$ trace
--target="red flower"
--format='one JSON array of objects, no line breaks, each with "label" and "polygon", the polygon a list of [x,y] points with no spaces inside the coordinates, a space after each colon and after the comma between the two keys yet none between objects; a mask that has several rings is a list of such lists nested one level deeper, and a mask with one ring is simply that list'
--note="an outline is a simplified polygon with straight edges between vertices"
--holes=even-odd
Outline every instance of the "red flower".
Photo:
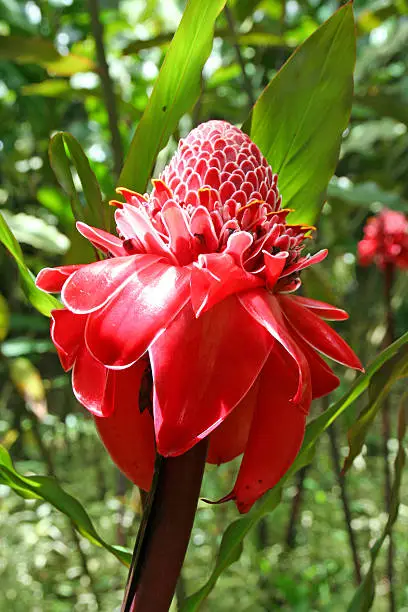
[{"label": "red flower", "polygon": [[380,269],[384,269],[387,264],[398,266],[402,269],[408,269],[408,221],[403,213],[390,210],[385,208],[376,216],[369,218],[364,228],[364,237],[358,244],[358,251],[359,263],[364,266],[369,265],[374,262]]},{"label": "red flower", "polygon": [[[36,282],[45,291],[61,292],[65,309],[53,312],[51,335],[65,370],[73,369],[73,391],[80,402],[94,414],[98,430],[113,459],[136,484],[147,490],[151,483],[156,441],[158,452],[167,457],[184,453],[201,439],[209,435],[208,462],[221,464],[244,452],[241,468],[231,496],[242,513],[248,510],[257,498],[278,482],[294,460],[302,442],[307,414],[312,399],[326,394],[338,386],[338,380],[319,353],[352,368],[361,369],[361,363],[350,348],[322,319],[344,320],[348,314],[328,304],[290,294],[300,286],[300,270],[325,259],[327,251],[302,256],[305,239],[309,237],[312,227],[285,223],[289,210],[281,208],[276,176],[256,146],[238,129],[222,121],[211,121],[193,130],[181,144],[150,195],[141,195],[125,189],[118,190],[126,200],[115,213],[119,238],[78,222],[77,227],[107,258],[96,263],[42,270]],[[139,389],[151,372],[153,383],[152,409],[138,408]]]}]

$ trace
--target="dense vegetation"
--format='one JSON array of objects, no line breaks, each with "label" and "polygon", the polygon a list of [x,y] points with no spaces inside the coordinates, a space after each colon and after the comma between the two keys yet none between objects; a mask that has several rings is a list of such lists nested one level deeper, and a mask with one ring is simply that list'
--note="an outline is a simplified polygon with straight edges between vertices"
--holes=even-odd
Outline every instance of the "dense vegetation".
[{"label": "dense vegetation", "polygon": [[[22,246],[27,266],[36,274],[42,267],[93,260],[93,252],[75,230],[69,199],[55,177],[48,153],[50,138],[58,131],[69,132],[81,143],[99,183],[104,201],[114,197],[115,185],[137,123],[141,117],[171,39],[185,6],[177,0],[105,0],[15,1],[2,1],[0,25],[0,212]],[[321,438],[313,460],[287,483],[280,506],[261,520],[245,539],[243,554],[221,576],[203,608],[214,612],[275,610],[343,612],[354,596],[359,575],[366,575],[370,562],[370,549],[383,532],[388,518],[384,493],[384,454],[380,413],[372,425],[352,466],[343,478],[339,472],[348,453],[347,432],[369,400],[367,394],[359,398]],[[345,307],[351,319],[338,328],[366,365],[372,362],[388,341],[383,274],[375,266],[360,268],[355,255],[365,219],[385,206],[402,212],[408,210],[407,3],[403,0],[378,2],[357,0],[354,5],[358,37],[354,103],[350,123],[343,135],[340,159],[321,214],[314,248],[329,248],[329,256],[316,272],[304,273],[305,294]],[[99,441],[91,419],[73,397],[69,377],[63,373],[49,338],[48,320],[33,309],[24,296],[17,268],[5,249],[0,250],[0,442],[10,453],[19,474],[50,474],[84,506],[103,540],[132,548],[141,512],[139,493],[115,468]],[[0,553],[0,609],[21,612],[110,611],[119,607],[127,570],[112,553],[79,535],[68,518],[43,499],[22,499],[7,484],[7,477],[0,471],[0,530],[3,544]],[[240,125],[246,118],[253,103],[294,49],[338,8],[332,0],[236,0],[217,19],[213,49],[203,71],[200,97],[192,109],[188,108],[165,149],[159,154],[154,173],[156,177],[174,150],[178,138],[202,121],[216,117]],[[214,564],[222,534],[238,513],[232,505],[211,506],[200,502],[193,534],[174,606],[182,609],[184,598],[202,587]],[[390,607],[386,540],[375,565],[376,611],[408,610],[408,590],[405,577],[408,560],[408,495],[402,484],[398,519],[393,527],[395,608]],[[395,276],[392,293],[394,339],[403,335],[408,317],[408,275],[400,270]],[[404,381],[396,380],[386,404],[380,401],[377,410],[390,411],[389,463],[392,471],[398,449],[397,420],[404,397]],[[206,497],[217,500],[228,488],[238,467],[233,463],[206,472],[203,488]],[[349,388],[356,374],[338,370],[343,382],[329,402],[336,401]],[[74,209],[85,201],[80,177],[73,173],[78,196],[70,194]],[[314,417],[327,407],[326,401],[316,401],[312,410]],[[387,373],[377,383],[377,395],[387,381]],[[54,148],[53,165],[59,171]]]}]

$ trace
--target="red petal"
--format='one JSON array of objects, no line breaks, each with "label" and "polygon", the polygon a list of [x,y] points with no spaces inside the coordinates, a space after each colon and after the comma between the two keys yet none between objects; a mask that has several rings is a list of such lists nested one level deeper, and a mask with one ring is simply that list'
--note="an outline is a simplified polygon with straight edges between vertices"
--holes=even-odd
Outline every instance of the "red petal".
[{"label": "red petal", "polygon": [[186,216],[180,205],[173,200],[169,200],[163,205],[162,212],[162,218],[167,229],[170,241],[169,246],[171,251],[177,259],[179,265],[187,265],[193,260],[196,253],[195,247],[198,243],[190,232]]},{"label": "red petal", "polygon": [[101,229],[95,228],[82,222],[77,222],[76,225],[77,229],[81,235],[91,242],[91,244],[102,251],[106,254],[110,253],[115,256],[125,256],[126,252],[123,247],[122,240],[115,236]]},{"label": "red petal", "polygon": [[110,407],[105,405],[105,399],[109,378],[115,374],[108,370],[93,357],[83,344],[78,352],[73,369],[72,380],[73,391],[75,396],[80,403],[92,413],[98,416],[108,416]]},{"label": "red petal", "polygon": [[295,272],[300,271],[310,266],[322,262],[327,256],[328,252],[327,248],[318,252],[311,256],[307,256],[302,258],[297,262],[291,265],[282,273],[281,277],[285,277]]},{"label": "red petal", "polygon": [[310,298],[299,296],[294,295],[290,298],[299,304],[311,310],[317,315],[322,318],[328,320],[338,321],[342,320],[346,320],[350,317],[347,312],[334,306],[327,303],[315,300]]},{"label": "red petal", "polygon": [[275,255],[273,255],[268,252],[264,250],[263,252],[265,265],[265,271],[267,282],[267,286],[269,290],[273,289],[281,274],[283,270],[287,259],[289,255],[289,253],[283,251]]},{"label": "red petal", "polygon": [[155,383],[154,416],[158,451],[165,456],[175,456],[185,452],[219,425],[237,405],[250,389],[268,355],[273,342],[268,333],[251,318],[240,305],[234,295],[224,300],[197,320],[189,303],[166,331],[149,349]]},{"label": "red petal", "polygon": [[230,295],[236,293],[264,285],[264,282],[261,278],[257,277],[243,269],[242,266],[236,264],[233,256],[225,252],[221,253],[205,254],[199,255],[199,265],[195,264],[192,269],[191,278],[191,301],[197,317]]},{"label": "red petal", "polygon": [[120,371],[111,372],[112,382],[109,386],[107,401],[111,404],[110,409],[111,415],[103,418],[95,417],[95,422],[100,436],[112,459],[125,475],[138,486],[145,490],[150,489],[153,474],[155,455],[155,450],[153,420],[147,409],[140,413],[138,402],[141,379],[146,365],[142,360],[130,368]]},{"label": "red petal", "polygon": [[83,342],[83,338],[86,320],[86,316],[82,315],[76,315],[65,309],[60,309],[51,311],[51,328],[50,332],[52,340],[57,350],[62,367],[67,371],[73,366],[77,353]]},{"label": "red petal", "polygon": [[103,308],[91,314],[88,320],[85,334],[88,348],[98,360],[110,367],[120,367],[129,366],[142,356],[150,345],[170,324],[189,298],[190,290],[190,271],[186,268],[178,267],[156,262],[132,275],[130,280]]},{"label": "red petal", "polygon": [[68,282],[64,285],[61,297],[65,305],[73,312],[79,314],[84,314],[92,312],[100,308],[117,293],[132,279],[134,274],[160,261],[160,257],[149,255],[136,255],[125,257],[120,257],[96,262],[84,266],[70,277]]},{"label": "red petal", "polygon": [[255,290],[239,295],[239,299],[250,315],[274,337],[286,350],[295,362],[298,369],[298,386],[292,401],[299,403],[304,401],[304,396],[308,393],[310,376],[306,360],[303,354],[293,340],[285,324],[279,303],[275,297],[264,290]]},{"label": "red petal", "polygon": [[358,358],[346,342],[326,323],[319,317],[310,310],[302,306],[297,302],[288,296],[280,296],[279,301],[285,314],[292,325],[305,341],[322,353],[334,360],[342,364],[355,369],[363,370],[363,366]]},{"label": "red petal", "polygon": [[329,366],[319,354],[299,336],[293,327],[288,324],[296,342],[305,356],[307,361],[310,372],[312,387],[312,398],[314,399],[325,396],[330,393],[339,386],[340,382],[339,378],[335,375]]},{"label": "red petal", "polygon": [[37,287],[38,287],[44,291],[52,293],[59,293],[67,279],[75,272],[85,266],[82,264],[80,265],[72,265],[53,268],[45,268],[40,271],[35,282]]},{"label": "red petal", "polygon": [[268,490],[275,486],[291,466],[297,455],[303,439],[305,427],[305,413],[309,410],[310,399],[307,404],[303,405],[301,410],[290,401],[296,389],[297,381],[290,364],[290,359],[281,347],[276,345],[265,365],[260,376],[259,391],[257,406],[254,414],[248,442],[237,479],[232,494],[241,513],[247,512],[256,500]]},{"label": "red petal", "polygon": [[254,384],[245,396],[229,415],[209,436],[209,447],[206,462],[218,465],[230,461],[239,455],[244,452],[248,439],[257,398],[258,392],[258,386],[256,382]]}]

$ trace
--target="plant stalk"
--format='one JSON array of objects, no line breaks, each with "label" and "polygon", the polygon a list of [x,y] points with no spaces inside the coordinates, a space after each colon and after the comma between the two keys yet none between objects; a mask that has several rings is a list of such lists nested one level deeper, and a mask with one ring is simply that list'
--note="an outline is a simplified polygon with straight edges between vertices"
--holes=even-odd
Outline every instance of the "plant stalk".
[{"label": "plant stalk", "polygon": [[238,63],[240,67],[242,75],[243,84],[248,97],[248,99],[251,109],[255,103],[255,98],[253,90],[251,81],[247,73],[245,63],[238,40],[236,32],[236,25],[234,17],[232,12],[227,3],[224,8],[224,12],[228,25],[236,55]]},{"label": "plant stalk", "polygon": [[119,178],[123,163],[123,150],[121,138],[118,125],[119,121],[116,99],[107,61],[104,43],[104,30],[99,14],[100,9],[99,0],[88,0],[92,31],[95,42],[98,65],[101,81],[102,91],[108,116],[108,120],[111,139],[111,147],[113,156],[114,174]]},{"label": "plant stalk", "polygon": [[207,451],[208,441],[204,439],[183,455],[167,458],[157,455],[153,482],[146,507],[138,533],[122,606],[121,612],[168,612],[176,587],[192,530],[202,479]]},{"label": "plant stalk", "polygon": [[[384,490],[386,509],[387,513],[390,514],[391,502],[391,494],[392,486],[391,471],[389,463],[389,456],[388,443],[391,434],[390,411],[390,404],[388,398],[384,403],[382,410],[382,445],[384,465]],[[394,326],[394,318],[391,301],[395,269],[393,264],[390,263],[386,265],[384,272],[384,292],[386,324],[385,346],[390,345],[394,340],[395,335]],[[389,602],[389,612],[395,612],[396,606],[394,587],[394,568],[395,546],[392,531],[390,531],[387,559],[387,576],[389,584],[389,590],[388,594]]]}]

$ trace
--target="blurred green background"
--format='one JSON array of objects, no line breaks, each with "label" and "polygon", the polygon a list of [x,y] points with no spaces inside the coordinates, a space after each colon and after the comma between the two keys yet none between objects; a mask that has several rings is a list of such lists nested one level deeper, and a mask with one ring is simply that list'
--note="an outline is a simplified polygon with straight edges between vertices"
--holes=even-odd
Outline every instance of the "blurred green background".
[{"label": "blurred green background", "polygon": [[[35,274],[44,267],[83,261],[92,256],[84,239],[76,234],[69,202],[50,168],[48,153],[49,138],[58,130],[70,131],[83,146],[106,199],[113,197],[116,177],[185,4],[174,0],[48,0],[1,0],[0,11],[0,211],[22,245],[27,264]],[[356,247],[366,218],[384,207],[408,211],[408,1],[355,1],[358,37],[355,98],[350,125],[345,132],[336,176],[330,183],[313,248],[329,247],[328,259],[303,277],[306,294],[336,303],[350,311],[350,321],[337,327],[367,365],[380,350],[386,334],[382,274],[374,267],[361,269],[356,263]],[[48,335],[48,321],[25,302],[16,267],[4,249],[0,246],[0,441],[10,452],[20,473],[54,474],[65,489],[82,502],[105,540],[132,548],[141,512],[139,493],[119,474],[99,441],[91,419],[72,396],[69,376],[63,373]],[[283,610],[299,612],[343,612],[354,594],[356,577],[342,501],[342,490],[336,470],[348,452],[346,432],[365,403],[363,398],[336,423],[336,430],[322,437],[315,460],[293,480],[285,490],[283,503],[248,536],[242,557],[224,573],[202,610],[248,612]],[[18,612],[104,611],[119,609],[127,569],[105,550],[74,533],[68,519],[45,502],[22,499],[0,483],[0,610]],[[203,71],[201,95],[191,114],[183,117],[178,130],[157,160],[156,175],[168,160],[178,139],[198,123],[217,117],[239,125],[262,90],[293,50],[339,7],[332,0],[237,0],[218,19],[213,49]],[[362,574],[368,569],[369,547],[382,532],[386,519],[384,496],[381,429],[379,420],[368,434],[363,450],[346,476],[346,493]],[[203,584],[212,567],[222,533],[238,513],[232,505],[211,506],[201,502],[174,607]],[[403,483],[399,518],[395,527],[395,610],[408,612],[408,495]],[[216,499],[228,491],[238,467],[233,463],[206,471],[203,489],[205,497]],[[392,297],[397,337],[406,330],[408,274],[398,273]],[[385,545],[376,566],[376,597],[373,610],[389,611]],[[390,395],[392,434],[388,444],[391,464],[397,451],[396,418],[404,387],[400,381]],[[354,381],[354,372],[339,372],[343,382],[334,399]],[[101,66],[101,39],[109,68],[111,82]],[[322,410],[322,402],[314,402],[313,415]]]}]

